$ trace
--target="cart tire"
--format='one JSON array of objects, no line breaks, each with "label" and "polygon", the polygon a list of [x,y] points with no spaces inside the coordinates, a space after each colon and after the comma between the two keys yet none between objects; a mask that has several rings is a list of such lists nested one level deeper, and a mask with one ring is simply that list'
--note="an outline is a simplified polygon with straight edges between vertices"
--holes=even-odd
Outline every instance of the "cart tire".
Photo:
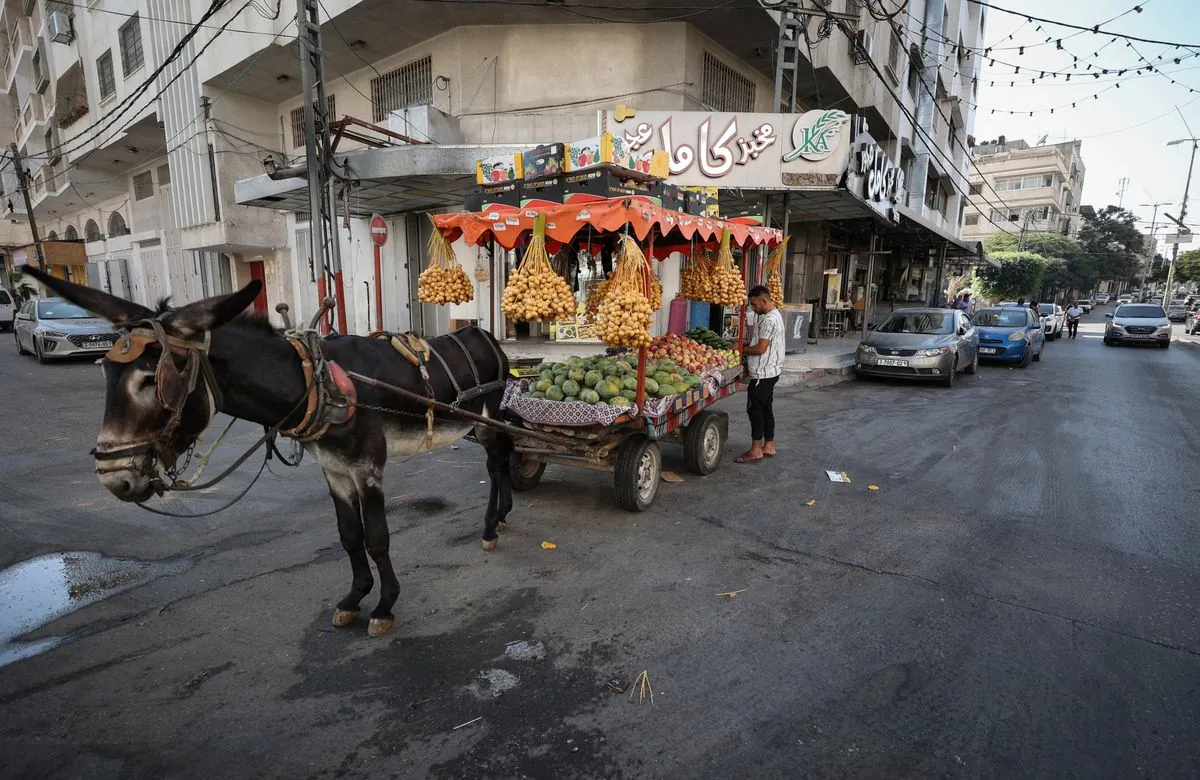
[{"label": "cart tire", "polygon": [[635,512],[645,511],[653,502],[659,488],[661,473],[661,455],[658,445],[643,434],[637,434],[625,440],[617,450],[614,471],[614,485],[617,503],[622,509]]},{"label": "cart tire", "polygon": [[686,467],[689,472],[703,476],[709,475],[719,467],[725,444],[721,429],[720,416],[710,411],[703,411],[685,426],[683,433],[683,444]]},{"label": "cart tire", "polygon": [[540,483],[546,468],[546,463],[514,452],[510,455],[509,466],[509,475],[513,491],[522,492],[532,490]]}]

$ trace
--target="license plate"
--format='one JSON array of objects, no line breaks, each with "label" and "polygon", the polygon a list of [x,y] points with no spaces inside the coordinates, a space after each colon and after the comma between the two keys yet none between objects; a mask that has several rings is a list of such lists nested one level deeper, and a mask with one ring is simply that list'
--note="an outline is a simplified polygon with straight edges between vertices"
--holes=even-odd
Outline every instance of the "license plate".
[{"label": "license plate", "polygon": [[895,367],[906,367],[908,364],[908,360],[886,359],[877,359],[877,365]]},{"label": "license plate", "polygon": [[1132,338],[1137,339],[1149,339],[1154,338],[1153,334],[1130,334]]},{"label": "license plate", "polygon": [[1001,350],[997,348],[987,348],[982,347],[978,350],[982,354],[999,354]]}]

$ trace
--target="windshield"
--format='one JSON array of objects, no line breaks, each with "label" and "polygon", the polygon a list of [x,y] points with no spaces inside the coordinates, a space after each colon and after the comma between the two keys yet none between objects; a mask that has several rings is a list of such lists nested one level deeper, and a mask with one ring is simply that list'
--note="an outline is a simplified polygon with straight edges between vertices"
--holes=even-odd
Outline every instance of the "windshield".
[{"label": "windshield", "polygon": [[929,335],[949,334],[953,332],[954,317],[938,312],[921,312],[917,313],[901,313],[893,314],[875,330],[885,333],[905,333]]},{"label": "windshield", "polygon": [[977,313],[973,319],[974,325],[986,327],[1024,327],[1027,322],[1026,312],[1021,309],[986,309]]},{"label": "windshield", "polygon": [[1161,306],[1147,305],[1124,305],[1119,307],[1115,313],[1115,317],[1120,318],[1130,318],[1161,319],[1165,317],[1165,313]]},{"label": "windshield", "polygon": [[1053,315],[1055,312],[1055,304],[1039,304],[1038,308],[1041,315]]},{"label": "windshield", "polygon": [[38,318],[45,320],[76,319],[89,319],[95,317],[91,313],[72,303],[65,301],[44,301],[38,303]]}]

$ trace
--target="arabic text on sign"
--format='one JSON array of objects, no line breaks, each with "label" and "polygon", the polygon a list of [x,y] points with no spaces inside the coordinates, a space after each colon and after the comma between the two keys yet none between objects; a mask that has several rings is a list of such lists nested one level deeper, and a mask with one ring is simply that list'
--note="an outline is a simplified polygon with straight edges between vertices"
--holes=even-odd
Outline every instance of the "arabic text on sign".
[{"label": "arabic text on sign", "polygon": [[864,147],[858,153],[858,173],[865,177],[866,185],[865,195],[868,199],[878,202],[885,200],[893,204],[898,203],[905,189],[905,176],[903,170],[894,164],[881,148],[872,144]]},{"label": "arabic text on sign", "polygon": [[[750,138],[739,137],[736,116],[721,130],[715,133],[710,118],[703,121],[698,128],[697,146],[681,143],[677,144],[670,118],[663,122],[658,129],[662,148],[668,153],[670,174],[676,176],[683,174],[698,162],[702,173],[709,178],[720,178],[729,173],[735,165],[745,165],[759,157],[764,149],[774,144],[777,139],[773,126],[765,122],[750,134]],[[631,151],[636,151],[649,142],[653,135],[653,127],[648,123],[642,122],[632,131],[626,131],[624,137]]]}]

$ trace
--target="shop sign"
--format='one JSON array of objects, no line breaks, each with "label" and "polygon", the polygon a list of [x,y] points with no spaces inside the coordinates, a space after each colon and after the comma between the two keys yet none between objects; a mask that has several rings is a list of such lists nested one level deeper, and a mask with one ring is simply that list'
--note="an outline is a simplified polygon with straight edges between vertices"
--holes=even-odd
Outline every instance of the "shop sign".
[{"label": "shop sign", "polygon": [[854,141],[854,148],[847,185],[855,194],[864,199],[871,208],[883,216],[894,221],[899,220],[893,208],[904,203],[906,191],[905,173],[869,135],[866,122],[860,117]]},{"label": "shop sign", "polygon": [[682,186],[716,186],[724,188],[777,189],[798,184],[814,184],[832,187],[848,164],[850,140],[845,128],[850,116],[840,110],[816,110],[801,114],[749,114],[647,111],[633,114],[604,112],[601,117],[601,130],[621,136],[632,152],[663,150],[669,159],[670,183]]}]

